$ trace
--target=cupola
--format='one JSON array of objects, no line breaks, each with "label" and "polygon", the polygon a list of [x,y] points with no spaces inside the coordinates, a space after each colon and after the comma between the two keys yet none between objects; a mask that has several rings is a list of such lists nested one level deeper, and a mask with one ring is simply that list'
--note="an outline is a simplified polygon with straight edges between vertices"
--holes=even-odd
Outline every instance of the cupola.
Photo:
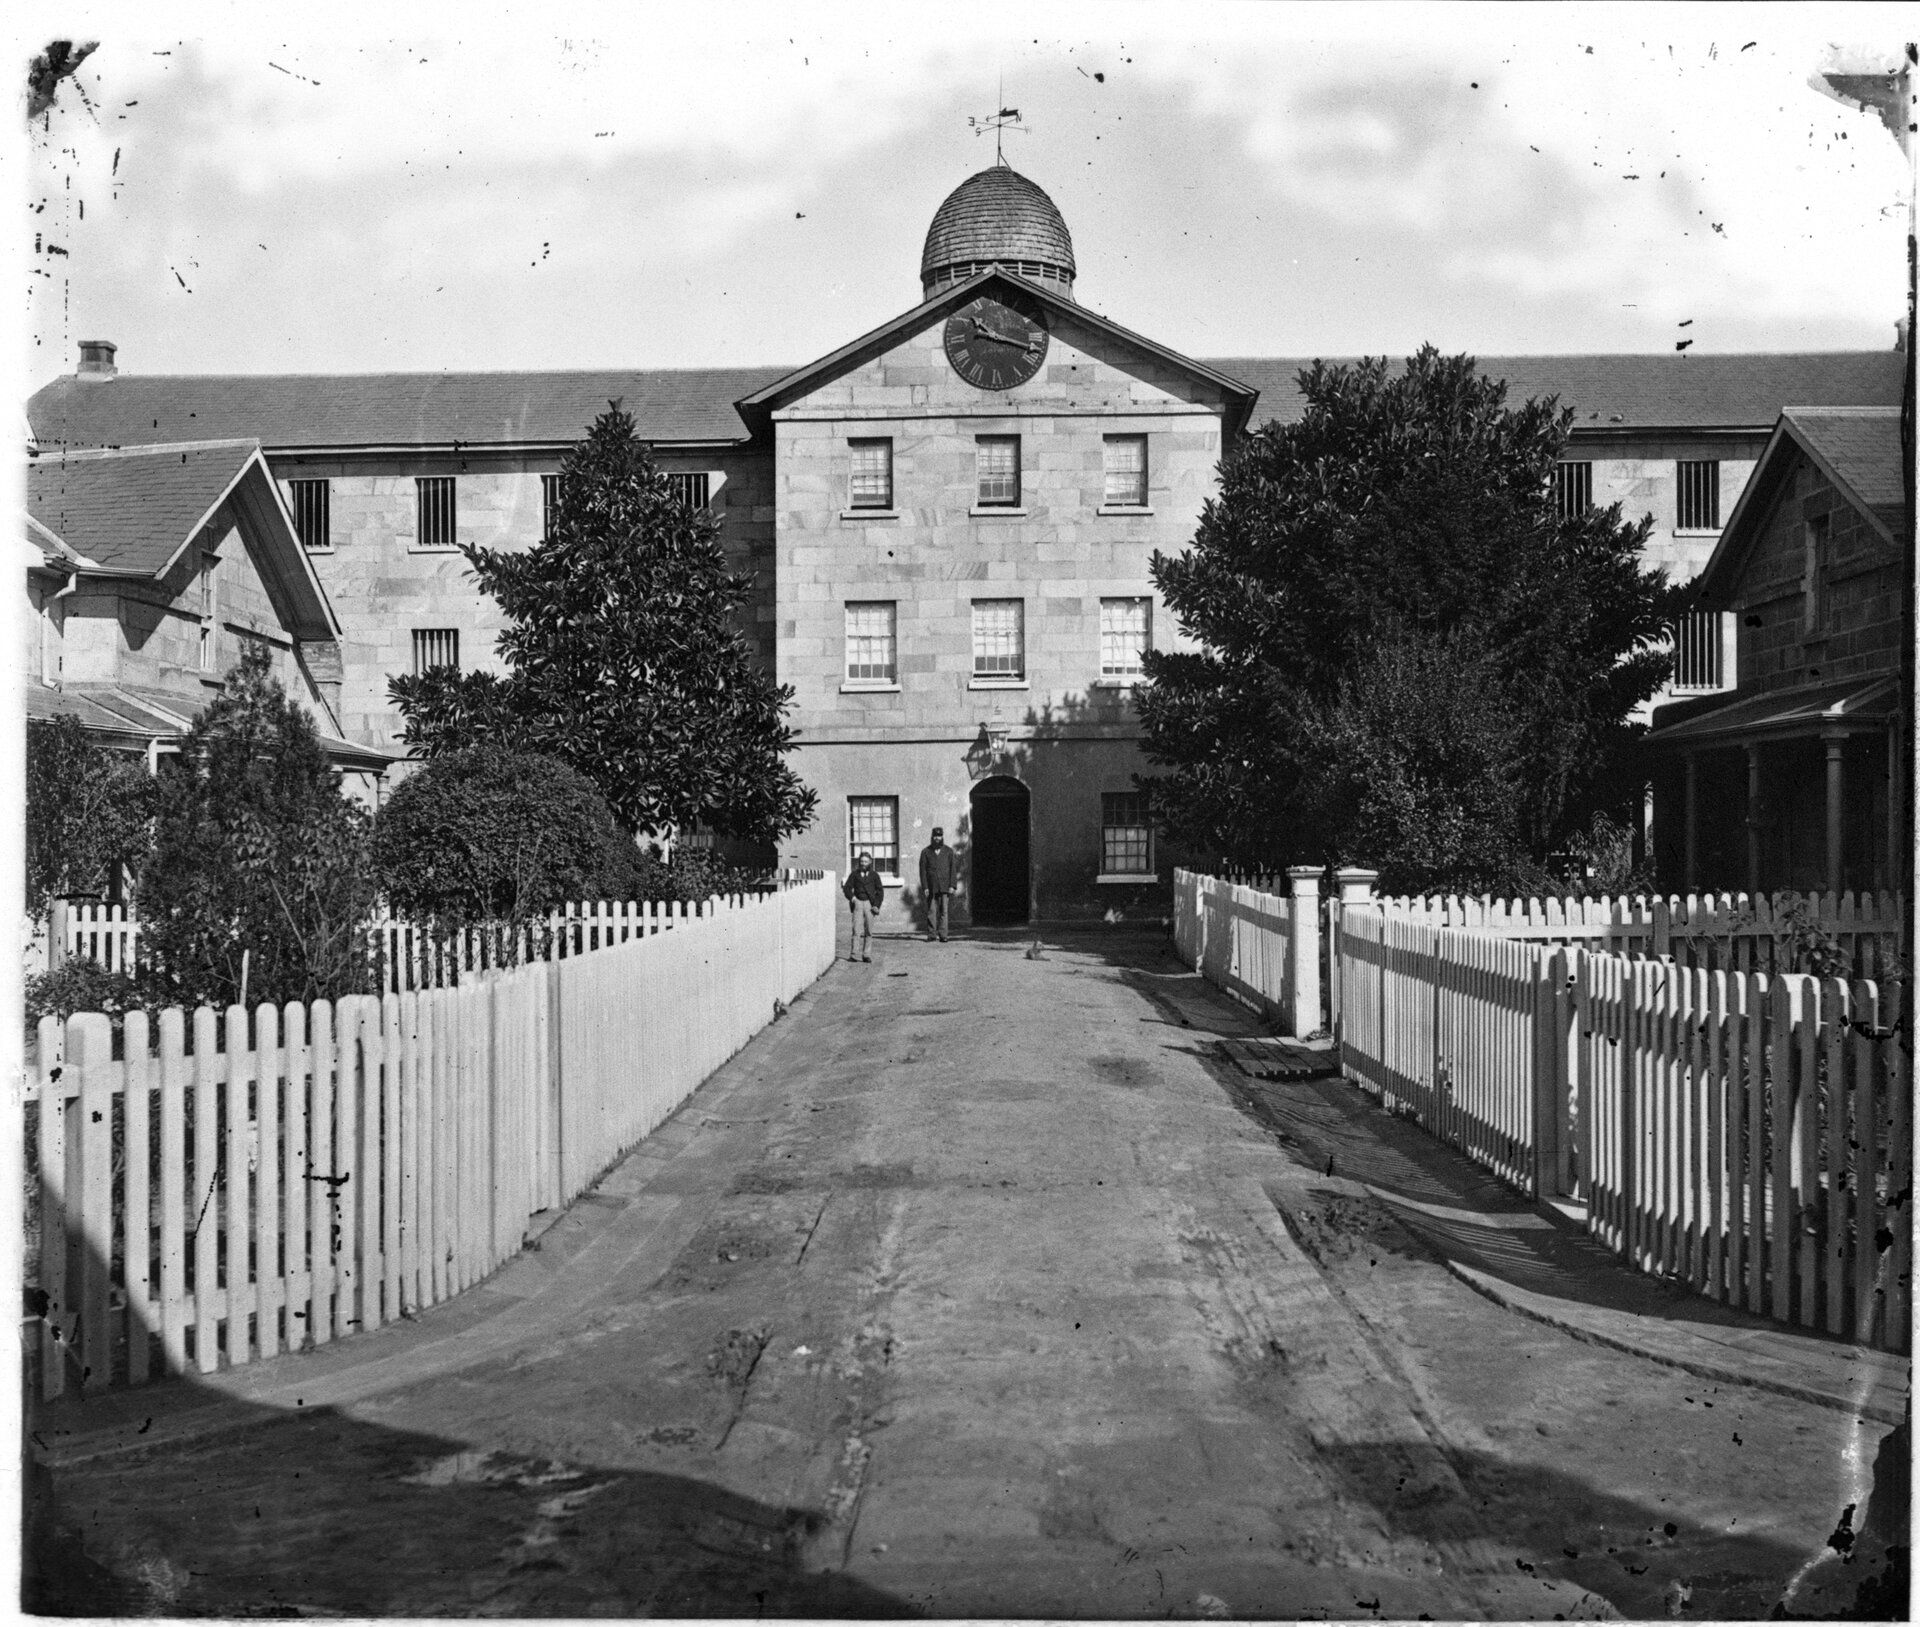
[{"label": "cupola", "polygon": [[942,288],[963,281],[995,264],[1031,280],[1055,285],[1070,298],[1076,271],[1070,235],[1060,212],[1042,189],[1002,161],[968,178],[947,197],[935,214],[925,242],[921,271],[924,297],[930,298]]}]

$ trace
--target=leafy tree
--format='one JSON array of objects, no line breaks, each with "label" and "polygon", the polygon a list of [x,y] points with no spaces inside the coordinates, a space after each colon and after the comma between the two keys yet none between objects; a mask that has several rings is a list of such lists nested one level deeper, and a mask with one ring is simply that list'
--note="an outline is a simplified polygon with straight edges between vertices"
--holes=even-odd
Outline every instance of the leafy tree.
[{"label": "leafy tree", "polygon": [[122,865],[137,869],[148,845],[156,788],[142,761],[91,741],[77,718],[61,717],[28,724],[25,786],[27,900],[31,912],[42,917],[55,896],[108,893],[114,872]]},{"label": "leafy tree", "polygon": [[616,403],[564,459],[551,532],[529,551],[464,548],[479,585],[499,602],[510,623],[498,642],[510,673],[461,675],[446,669],[392,679],[389,689],[405,720],[404,739],[429,759],[483,742],[560,759],[592,780],[626,829],[649,834],[700,823],[726,834],[770,842],[805,828],[817,798],[783,759],[793,742],[784,714],[793,694],[757,670],[735,619],[751,592],[751,578],[727,572],[714,516],[679,501]]},{"label": "leafy tree", "polygon": [[[1642,569],[1639,556],[1650,522],[1624,523],[1618,506],[1561,518],[1549,488],[1572,418],[1551,399],[1507,407],[1504,384],[1427,346],[1396,375],[1383,358],[1302,372],[1306,411],[1296,423],[1263,425],[1225,464],[1190,551],[1154,558],[1153,578],[1201,651],[1151,653],[1139,702],[1149,759],[1167,772],[1148,781],[1159,815],[1175,838],[1247,863],[1387,860],[1408,886],[1484,885],[1507,854],[1539,862],[1624,791],[1630,710],[1664,682],[1670,659],[1660,647],[1678,605],[1661,572]],[[1418,690],[1434,683],[1468,709],[1458,718]],[[1362,787],[1376,756],[1382,784]]]},{"label": "leafy tree", "polygon": [[619,829],[603,797],[588,779],[555,759],[482,745],[432,759],[393,793],[374,822],[373,858],[380,883],[396,913],[455,925],[473,921],[520,921],[574,900],[634,898],[641,884],[641,857],[632,839]]},{"label": "leafy tree", "polygon": [[239,998],[244,960],[248,1002],[327,999],[359,990],[364,973],[362,931],[375,901],[367,816],[341,792],[308,713],[289,700],[272,675],[265,651],[249,651],[193,725],[176,759],[162,767],[154,842],[141,875],[142,955],[165,1002],[225,1004]]}]

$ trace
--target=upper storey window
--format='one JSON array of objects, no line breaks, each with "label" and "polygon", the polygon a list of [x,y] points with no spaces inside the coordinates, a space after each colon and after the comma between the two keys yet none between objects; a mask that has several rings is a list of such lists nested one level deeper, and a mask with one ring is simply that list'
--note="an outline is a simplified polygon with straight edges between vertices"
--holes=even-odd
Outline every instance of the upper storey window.
[{"label": "upper storey window", "polygon": [[561,476],[557,473],[541,474],[542,500],[542,538],[551,538],[559,510],[561,497],[560,486]]},{"label": "upper storey window", "polygon": [[1676,524],[1678,530],[1717,530],[1720,526],[1719,462],[1715,460],[1681,461],[1677,463],[1677,505]]},{"label": "upper storey window", "polygon": [[290,503],[296,531],[304,547],[310,551],[330,551],[332,547],[330,528],[330,481],[325,479],[299,479],[288,482]]},{"label": "upper storey window", "polygon": [[851,458],[850,467],[849,506],[853,508],[890,509],[893,505],[893,444],[891,438],[866,438],[849,441]]},{"label": "upper storey window", "polygon": [[1018,436],[995,435],[978,437],[976,442],[977,478],[977,505],[984,507],[1013,507],[1019,504],[1021,492],[1020,440]]},{"label": "upper storey window", "polygon": [[706,471],[696,472],[669,472],[668,477],[670,487],[675,497],[688,507],[697,509],[706,508],[710,499],[710,476]]},{"label": "upper storey window", "polygon": [[1104,438],[1104,470],[1103,507],[1145,507],[1147,502],[1147,436],[1140,434],[1111,435]]},{"label": "upper storey window", "polygon": [[1592,508],[1592,463],[1588,461],[1562,461],[1555,464],[1553,479],[1553,497],[1556,513],[1561,519],[1577,518]]},{"label": "upper storey window", "polygon": [[455,480],[451,477],[423,477],[416,479],[416,548],[452,550],[457,546]]}]

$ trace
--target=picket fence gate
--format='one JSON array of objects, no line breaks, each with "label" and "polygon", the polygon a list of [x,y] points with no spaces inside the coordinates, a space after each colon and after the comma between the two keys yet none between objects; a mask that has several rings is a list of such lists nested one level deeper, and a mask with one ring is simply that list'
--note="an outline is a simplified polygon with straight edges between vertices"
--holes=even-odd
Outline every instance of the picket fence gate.
[{"label": "picket fence gate", "polygon": [[529,1215],[570,1202],[833,962],[838,899],[832,876],[822,874],[593,951],[471,976],[456,985],[272,1007],[127,1014],[120,1037],[103,1014],[44,1019],[26,1097],[33,1115],[29,1257],[38,1303],[29,1323],[43,1396],[236,1365],[326,1343],[437,1303],[473,1285],[524,1246]]}]

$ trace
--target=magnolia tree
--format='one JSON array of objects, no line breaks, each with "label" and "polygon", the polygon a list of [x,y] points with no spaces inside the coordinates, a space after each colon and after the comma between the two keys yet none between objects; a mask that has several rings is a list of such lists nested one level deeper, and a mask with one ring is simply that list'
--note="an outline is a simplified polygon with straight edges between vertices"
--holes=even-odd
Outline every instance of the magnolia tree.
[{"label": "magnolia tree", "polygon": [[770,844],[807,826],[817,799],[785,760],[793,739],[785,718],[793,693],[758,670],[739,628],[739,613],[751,593],[751,578],[727,571],[715,516],[680,499],[637,439],[631,417],[615,405],[562,462],[558,504],[547,537],[524,553],[469,546],[463,550],[481,587],[499,603],[509,623],[497,646],[509,669],[504,676],[439,669],[391,680],[390,691],[405,720],[404,739],[428,759],[480,744],[557,758],[593,781],[626,831],[653,834],[697,824],[744,839]]},{"label": "magnolia tree", "polygon": [[1389,889],[1538,886],[1547,861],[1632,793],[1630,712],[1664,683],[1676,593],[1639,559],[1650,522],[1626,523],[1617,506],[1562,515],[1551,488],[1572,416],[1550,399],[1508,407],[1503,384],[1427,347],[1396,372],[1383,359],[1304,370],[1305,413],[1294,424],[1265,424],[1225,464],[1190,551],[1153,560],[1154,580],[1200,650],[1150,653],[1139,698],[1155,811],[1174,838],[1241,863],[1353,862],[1378,868]]}]

